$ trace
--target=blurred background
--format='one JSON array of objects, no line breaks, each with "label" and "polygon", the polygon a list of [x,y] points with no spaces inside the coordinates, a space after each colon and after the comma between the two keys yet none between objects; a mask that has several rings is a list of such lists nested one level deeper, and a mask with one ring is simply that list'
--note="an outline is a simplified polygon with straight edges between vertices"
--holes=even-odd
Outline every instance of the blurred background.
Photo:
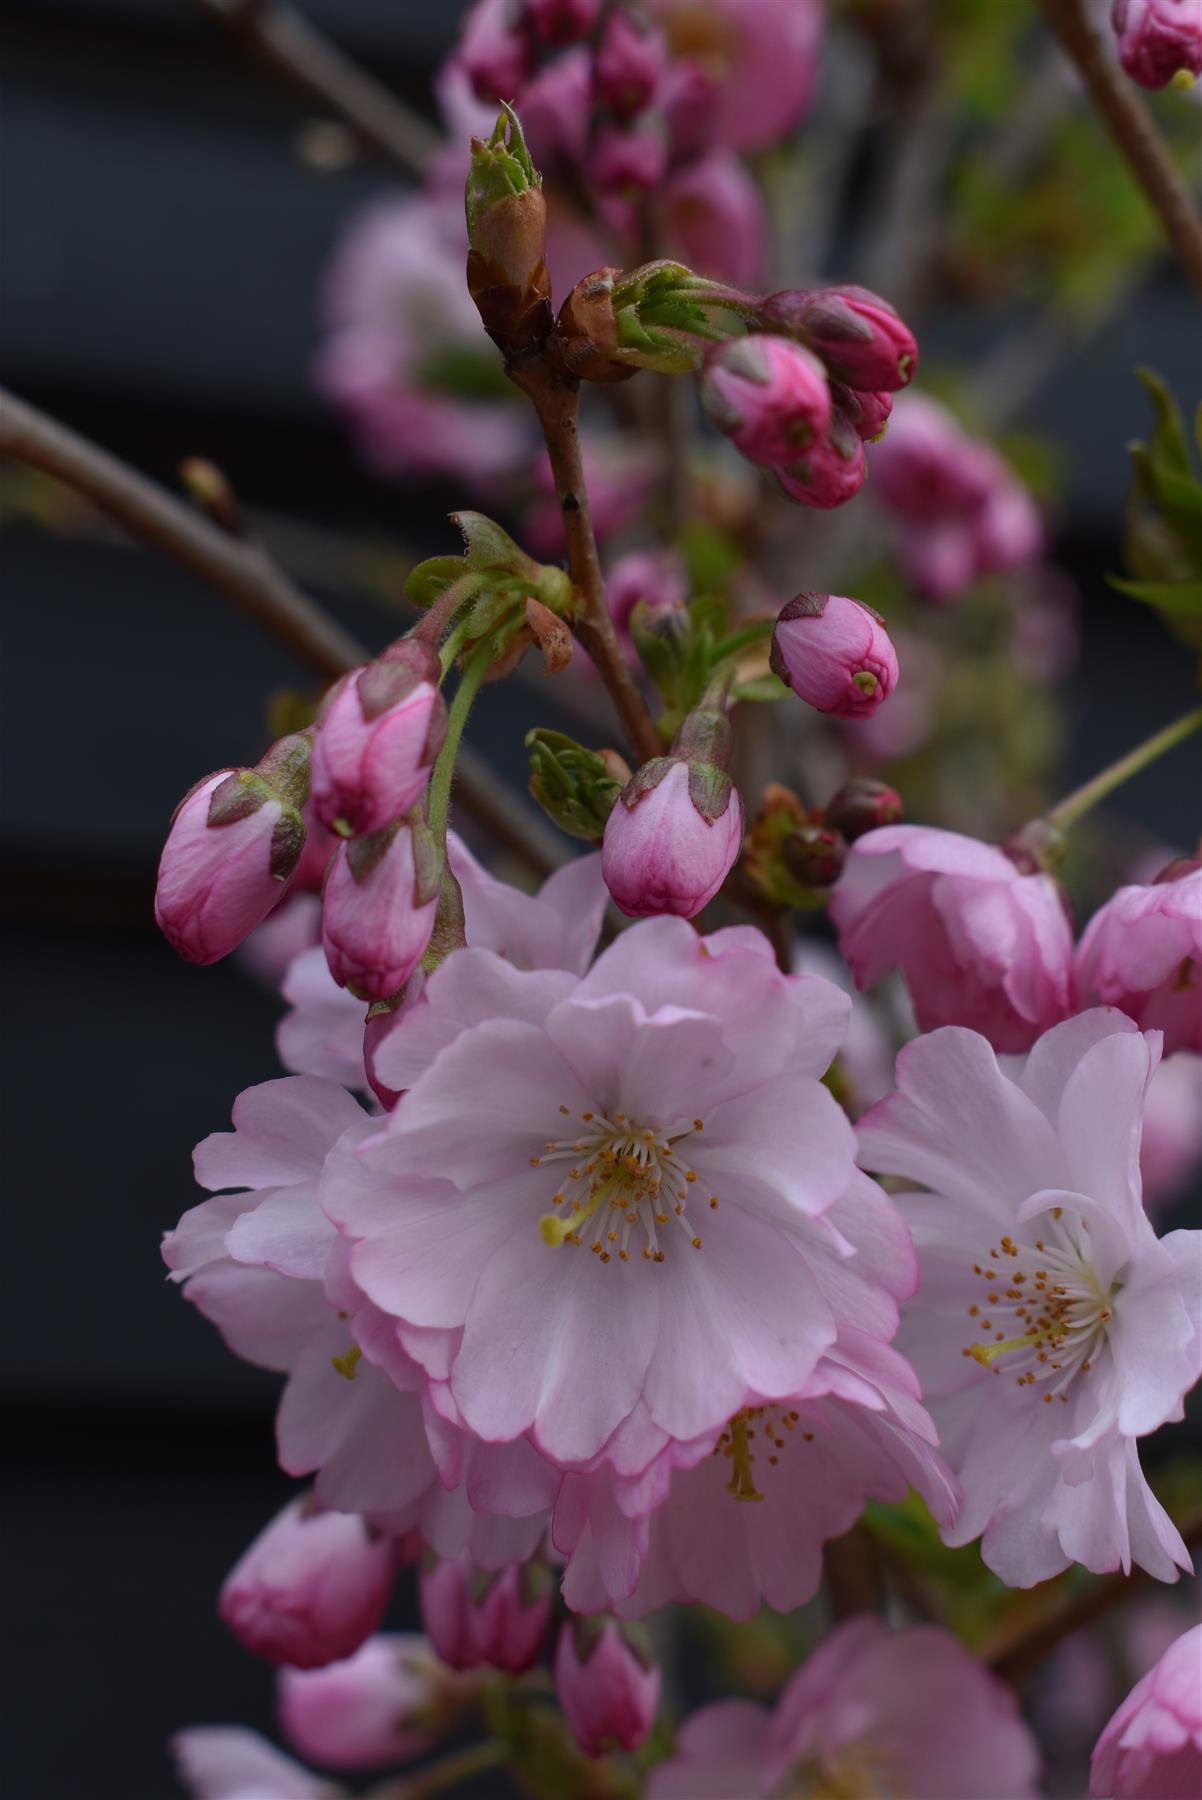
[{"label": "blurred background", "polygon": [[[236,1092],[279,1071],[271,1037],[281,1004],[236,963],[201,971],[178,962],[151,923],[154,867],[172,806],[202,772],[260,754],[268,696],[313,684],[291,657],[170,561],[133,546],[50,485],[0,461],[4,771],[0,896],[5,921],[7,1250],[0,1317],[11,1701],[5,1791],[15,1797],[141,1800],[173,1792],[162,1743],[182,1722],[238,1719],[270,1729],[271,1679],[216,1623],[217,1585],[290,1486],[275,1468],[270,1428],[276,1380],[240,1365],[163,1279],[157,1240],[193,1200],[190,1146],[225,1123]],[[396,481],[369,470],[316,381],[323,273],[352,215],[403,185],[397,171],[319,131],[320,111],[188,0],[4,0],[0,5],[0,381],[173,487],[183,458],[211,458],[280,562],[372,645],[393,635],[406,562],[455,548],[444,513],[472,497],[437,479]],[[1202,348],[1187,290],[1141,229],[1122,234],[1131,199],[1092,186],[1080,148],[1057,163],[1013,135],[999,170],[1009,229],[996,231],[978,167],[1025,78],[1035,107],[1059,120],[1070,78],[1020,34],[999,50],[1013,68],[1009,91],[975,98],[964,46],[985,57],[987,8],[931,8],[941,102],[865,71],[859,28],[828,50],[811,134],[818,149],[863,82],[858,126],[841,148],[847,205],[824,272],[833,276],[879,196],[905,103],[925,107],[923,128],[963,140],[950,180],[960,238],[917,296],[925,371],[982,369],[1010,395],[1004,426],[1051,523],[1053,561],[1071,586],[1077,648],[1049,713],[1046,693],[1010,728],[1041,735],[1040,783],[1062,791],[1193,702],[1193,661],[1150,612],[1105,585],[1121,564],[1128,439],[1147,434],[1151,414],[1132,368],[1151,363],[1190,410],[1202,387]],[[465,7],[416,0],[304,0],[307,16],[430,120],[431,84]],[[1119,796],[1121,862],[1187,849],[1196,831],[1198,761],[1185,752]],[[516,789],[524,786],[530,691],[510,683],[487,692],[471,735]],[[1038,270],[1064,252],[1078,272],[1049,336]],[[965,788],[954,796],[961,828],[991,830],[990,806]],[[537,712],[554,726],[590,700],[571,693]],[[1197,109],[1174,95],[1173,130],[1196,132]],[[891,8],[843,7],[840,14],[869,14],[878,43]],[[791,587],[813,586],[802,538]]]}]

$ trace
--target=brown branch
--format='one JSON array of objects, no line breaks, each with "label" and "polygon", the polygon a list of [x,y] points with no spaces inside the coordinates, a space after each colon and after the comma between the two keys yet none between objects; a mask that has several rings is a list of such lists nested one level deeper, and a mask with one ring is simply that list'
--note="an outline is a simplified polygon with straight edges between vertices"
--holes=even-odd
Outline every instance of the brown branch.
[{"label": "brown branch", "polygon": [[661,738],[619,644],[605,597],[604,582],[591,520],[582,463],[578,427],[579,383],[554,371],[542,356],[509,366],[510,378],[531,398],[544,433],[567,542],[570,573],[584,600],[585,614],[573,622],[575,633],[595,664],[610,695],[630,745],[641,762],[663,754]]},{"label": "brown branch", "polygon": [[341,118],[365,146],[391,159],[410,172],[421,176],[440,140],[435,130],[314,28],[287,0],[198,0],[205,11],[238,33],[256,53],[285,75],[325,109]]},{"label": "brown branch", "polygon": [[1193,288],[1202,297],[1202,223],[1189,190],[1175,166],[1169,150],[1146,107],[1095,29],[1083,0],[1041,0],[1045,17],[1067,54],[1075,64],[1113,140],[1161,222],[1166,237]]},{"label": "brown branch", "polygon": [[[1030,1671],[1065,1640],[1149,1585],[1153,1578],[1140,1568],[1127,1575],[1118,1573],[1099,1580],[1083,1591],[1064,1598],[1044,1616],[986,1650],[983,1658],[995,1672],[1012,1683],[1020,1683]],[[1202,1512],[1181,1526],[1181,1536],[1188,1549],[1202,1543]]]},{"label": "brown branch", "polygon": [[[368,658],[371,653],[288,578],[257,542],[228,535],[180,500],[97,445],[0,388],[0,453],[44,472],[86,497],[138,540],[159,549],[225,595],[241,611],[290,648],[297,657],[324,679],[331,681]],[[538,873],[547,874],[565,860],[554,837],[496,778],[483,759],[463,745],[456,765],[457,791],[467,810],[502,844]]]}]

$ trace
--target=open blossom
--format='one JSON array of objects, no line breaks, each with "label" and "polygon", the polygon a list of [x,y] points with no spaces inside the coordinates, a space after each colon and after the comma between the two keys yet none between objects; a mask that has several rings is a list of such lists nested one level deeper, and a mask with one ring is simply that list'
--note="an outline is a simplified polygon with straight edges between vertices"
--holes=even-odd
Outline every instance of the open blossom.
[{"label": "open blossom", "polygon": [[241,1726],[195,1726],[175,1733],[169,1746],[181,1781],[192,1800],[339,1800],[342,1790],[300,1766],[253,1731]]},{"label": "open blossom", "polygon": [[1101,1800],[1192,1800],[1202,1789],[1202,1624],[1181,1635],[1131,1691],[1101,1732],[1091,1760],[1090,1794]]},{"label": "open blossom", "polygon": [[868,832],[853,844],[829,908],[842,951],[861,989],[875,985],[893,967],[901,968],[921,1029],[960,1023],[982,1032],[999,1051],[1023,1051],[1069,1011],[1069,980],[1072,943],[1068,919],[1054,881],[1045,873],[1026,875],[998,848],[937,828],[899,825]]},{"label": "open blossom", "polygon": [[552,1577],[546,1564],[538,1560],[497,1571],[476,1570],[466,1556],[450,1559],[436,1559],[419,1574],[419,1593],[423,1625],[437,1653],[449,1667],[462,1671],[484,1665],[519,1674],[536,1662],[552,1613]]},{"label": "open blossom", "polygon": [[264,792],[253,797],[257,803],[214,821],[214,806],[219,788],[224,800],[230,795],[229,784],[248,771],[222,770],[197,785],[179,806],[161,855],[155,894],[155,920],[177,953],[188,961],[207,966],[234,951],[283,897],[301,852],[304,834],[299,815],[282,797]]},{"label": "open blossom", "polygon": [[678,1732],[674,1758],[652,1771],[646,1792],[649,1800],[765,1800],[784,1793],[910,1795],[935,1800],[1033,1800],[1039,1768],[1039,1753],[1012,1691],[986,1669],[949,1633],[929,1625],[893,1633],[874,1617],[857,1616],[836,1627],[792,1679],[773,1712],[747,1700],[724,1701],[695,1713]]},{"label": "open blossom", "polygon": [[817,710],[852,719],[869,716],[892,692],[898,681],[898,660],[881,617],[864,603],[845,596],[802,593],[786,604],[780,614],[772,637],[771,666],[778,678]]},{"label": "open blossom", "polygon": [[1149,89],[1161,89],[1181,71],[1194,78],[1202,73],[1202,13],[1196,0],[1113,0],[1112,19],[1121,64],[1132,80]]},{"label": "open blossom", "polygon": [[799,123],[809,105],[814,89],[824,10],[820,0],[651,0],[649,11],[664,30],[677,63],[691,64],[704,86],[704,130],[710,140],[742,152],[766,148],[788,134]]},{"label": "open blossom", "polygon": [[416,639],[408,639],[347,678],[334,692],[322,715],[313,748],[311,766],[312,804],[321,822],[350,836],[379,832],[411,808],[424,792],[445,733],[446,709],[438,688],[439,668],[437,653]]},{"label": "open blossom", "polygon": [[365,1002],[337,983],[331,975],[323,948],[318,944],[305,949],[289,963],[279,990],[289,1009],[276,1027],[275,1042],[280,1062],[290,1073],[317,1076],[351,1089],[364,1090],[369,1086],[364,1068]]},{"label": "open blossom", "polygon": [[739,157],[717,148],[670,171],[662,193],[663,230],[666,249],[691,266],[736,286],[750,287],[761,279],[765,265],[768,228],[764,199],[759,187]]},{"label": "open blossom", "polygon": [[981,1536],[983,1559],[1008,1585],[1031,1586],[1076,1561],[1097,1572],[1139,1565],[1164,1581],[1191,1565],[1180,1536],[1148,1487],[1139,1465],[1137,1440],[1182,1413],[1182,1399],[1199,1377],[1199,1233],[1177,1231],[1158,1241],[1141,1204],[1138,1157],[1145,1092],[1160,1046],[1113,1009],[1095,1009],[1046,1032],[1024,1060],[999,1063],[985,1038],[964,1029],[943,1029],[910,1043],[897,1059],[898,1091],[873,1108],[857,1125],[863,1166],[920,1183],[929,1191],[897,1197],[914,1235],[920,1266],[919,1294],[904,1320],[899,1346],[916,1368],[944,1450],[960,1478],[964,1506],[946,1541],[959,1545]]},{"label": "open blossom", "polygon": [[554,1666],[557,1699],[575,1739],[588,1756],[599,1757],[613,1750],[633,1751],[645,1740],[654,1722],[660,1695],[661,1677],[646,1645],[633,1633],[610,1619],[571,1620],[561,1628],[556,1648]]},{"label": "open blossom", "polygon": [[302,1499],[293,1502],[274,1518],[244,1554],[223,1585],[218,1609],[224,1622],[246,1647],[271,1661],[307,1668],[320,1666],[351,1654],[379,1625],[394,1585],[396,1560],[393,1542],[354,1515],[321,1511]]},{"label": "open blossom", "polygon": [[1202,867],[1191,867],[1176,878],[1121,888],[1091,919],[1081,939],[1074,965],[1074,983],[1078,1006],[1101,1004],[1118,1006],[1145,1029],[1163,1030],[1166,1055],[1183,1048],[1202,1052]]},{"label": "open blossom", "polygon": [[[956,1510],[956,1485],[934,1447],[935,1428],[918,1401],[917,1379],[899,1355],[864,1331],[848,1330],[818,1366],[805,1392],[773,1404],[749,1403],[732,1416],[721,1432],[688,1444],[671,1444],[647,1470],[627,1478],[605,1465],[591,1473],[567,1474],[556,1500],[552,1542],[567,1559],[562,1592],[569,1606],[587,1613],[609,1608],[622,1618],[638,1617],[671,1601],[706,1604],[736,1619],[751,1619],[763,1602],[786,1613],[812,1598],[821,1580],[823,1542],[851,1529],[868,1499],[899,1503],[912,1485],[922,1495],[937,1520],[950,1525]],[[872,1256],[884,1280],[892,1250],[902,1292],[912,1291],[912,1259],[903,1229],[888,1201],[869,1185],[831,1210],[828,1223],[861,1253]],[[837,1259],[832,1255],[832,1297],[836,1302]]]},{"label": "open blossom", "polygon": [[412,1759],[428,1750],[436,1735],[429,1715],[439,1671],[424,1637],[396,1634],[371,1637],[352,1657],[319,1669],[282,1669],[278,1677],[277,1709],[281,1726],[291,1746],[317,1763],[341,1769],[353,1769]]},{"label": "open blossom", "polygon": [[743,812],[739,792],[727,778],[723,805],[710,816],[706,796],[699,807],[694,798],[689,761],[675,757],[656,785],[639,790],[636,775],[615,804],[605,825],[601,870],[610,895],[623,912],[634,917],[671,913],[688,919],[697,915],[718,891],[738,856],[743,839]]},{"label": "open blossom", "polygon": [[575,1464],[614,1450],[615,1433],[646,1443],[644,1465],[671,1438],[719,1431],[751,1390],[770,1401],[800,1391],[838,1330],[811,1268],[813,1223],[853,1181],[851,1126],[819,1080],[845,1031],[848,999],[822,980],[781,976],[762,935],[742,928],[700,938],[680,919],[655,919],[627,930],[582,979],[554,970],[517,971],[487,950],[456,951],[428,979],[421,1005],[404,1015],[391,1040],[407,1090],[371,1144],[327,1167],[322,1203],[353,1246],[350,1269],[363,1294],[396,1320],[419,1358],[424,1333],[462,1333],[448,1372],[447,1394],[470,1432],[499,1445],[526,1434],[554,1462]]}]

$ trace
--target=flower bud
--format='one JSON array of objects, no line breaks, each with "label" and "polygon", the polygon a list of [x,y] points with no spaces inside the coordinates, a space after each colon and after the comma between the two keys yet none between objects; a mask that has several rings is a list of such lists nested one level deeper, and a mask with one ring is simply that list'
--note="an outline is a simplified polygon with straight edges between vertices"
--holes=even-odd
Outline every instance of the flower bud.
[{"label": "flower bud", "polygon": [[831,420],[831,396],[824,367],[816,357],[791,339],[764,334],[732,340],[711,351],[701,383],[701,398],[708,417],[750,461],[772,466],[794,463],[809,446],[824,438]]},{"label": "flower bud", "polygon": [[857,390],[849,388],[841,383],[832,383],[832,398],[836,406],[847,418],[858,436],[865,442],[877,442],[884,434],[889,422],[893,406],[893,395],[888,391]]},{"label": "flower bud", "polygon": [[393,1543],[388,1536],[372,1531],[358,1515],[320,1511],[303,1497],[284,1508],[249,1546],[222,1586],[218,1610],[224,1623],[246,1648],[270,1661],[307,1669],[350,1656],[379,1625],[392,1591],[396,1567]]},{"label": "flower bud", "polygon": [[477,98],[486,104],[516,101],[532,65],[531,47],[525,33],[515,27],[510,0],[479,0],[462,25],[455,61],[466,75]]},{"label": "flower bud", "polygon": [[542,42],[557,46],[563,46],[578,42],[592,30],[600,15],[603,0],[525,0],[524,16],[535,36]]},{"label": "flower bud", "polygon": [[759,318],[765,330],[779,330],[802,341],[825,362],[832,376],[853,389],[893,391],[908,385],[917,369],[918,349],[913,335],[887,301],[870,291],[853,285],[809,291],[789,290],[770,296],[759,309]]},{"label": "flower bud", "polygon": [[879,614],[863,603],[844,596],[802,593],[786,604],[780,613],[773,636],[770,657],[771,669],[783,682],[817,710],[854,720],[873,713],[893,690],[898,678],[897,657]]},{"label": "flower bud", "polygon": [[846,503],[858,492],[866,477],[867,465],[862,442],[847,416],[836,407],[832,411],[830,427],[825,437],[815,442],[801,458],[775,470],[781,489],[792,499],[817,509],[828,510]]},{"label": "flower bud", "polygon": [[1189,79],[1202,74],[1202,13],[1197,0],[1113,0],[1112,25],[1117,37],[1118,57],[1125,71],[1134,81],[1148,89],[1160,89],[1184,72]]},{"label": "flower bud", "polygon": [[531,773],[528,787],[533,797],[554,822],[570,835],[594,842],[600,837],[622,786],[630,777],[629,769],[614,752],[597,752],[589,749],[564,734],[536,728],[528,733],[525,741],[530,757]]},{"label": "flower bud", "polygon": [[729,758],[729,727],[723,715],[700,709],[687,717],[674,742],[674,754],[643,764],[623,790],[606,823],[602,849],[602,876],[613,899],[622,911],[632,918],[670,913],[690,919],[700,912],[721,886],[740,853],[743,831],[742,799],[724,768]]},{"label": "flower bud", "polygon": [[589,1756],[599,1757],[611,1750],[633,1751],[645,1740],[654,1722],[660,1694],[660,1671],[652,1662],[643,1634],[635,1628],[603,1616],[574,1618],[562,1628],[556,1646],[554,1669],[557,1697],[568,1724],[580,1748]]},{"label": "flower bud", "polygon": [[670,550],[635,550],[623,555],[606,574],[606,594],[609,610],[620,641],[627,650],[634,651],[631,628],[635,610],[644,605],[647,610],[641,615],[646,629],[653,629],[656,620],[683,614],[687,596],[687,580],[684,565],[678,553]]},{"label": "flower bud", "polygon": [[740,333],[744,297],[672,260],[660,260],[627,272],[611,267],[595,271],[580,281],[560,309],[556,346],[567,371],[585,380],[611,380],[640,367],[664,374],[691,372],[700,367],[709,344]]},{"label": "flower bud", "polygon": [[322,716],[313,749],[311,770],[313,807],[322,823],[347,837],[379,832],[420,800],[445,735],[446,708],[439,690],[439,659],[430,645],[409,637],[348,677],[334,692]]},{"label": "flower bud", "polygon": [[824,810],[824,819],[850,843],[872,829],[901,822],[905,814],[900,795],[884,782],[860,776],[845,783],[830,800]]},{"label": "flower bud", "polygon": [[309,738],[300,734],[279,740],[254,769],[222,770],[195,786],[177,808],[159,863],[154,912],[159,927],[181,958],[208,966],[232,952],[278,903],[295,873],[306,840],[301,810],[308,796]]},{"label": "flower bud", "polygon": [[546,206],[539,174],[530,157],[516,115],[508,109],[501,114],[489,141],[473,137],[465,197],[469,244],[467,283],[486,330],[507,357],[528,354],[546,338],[553,323],[550,282],[545,260]]},{"label": "flower bud", "polygon": [[419,1574],[419,1595],[423,1624],[436,1652],[451,1669],[466,1670],[485,1665],[517,1674],[531,1667],[537,1659],[552,1611],[552,1584],[549,1570],[540,1562],[512,1565],[499,1572],[474,1569],[465,1556],[437,1561]]},{"label": "flower bud", "polygon": [[847,851],[847,844],[840,833],[828,825],[807,823],[802,825],[783,842],[782,855],[790,876],[804,888],[810,890],[823,890],[832,887],[841,874]]},{"label": "flower bud", "polygon": [[313,1670],[282,1669],[278,1678],[277,1709],[281,1727],[291,1746],[311,1761],[337,1769],[356,1769],[411,1759],[427,1751],[436,1737],[435,1715],[437,1669],[421,1636],[396,1634],[371,1637],[351,1658]]},{"label": "flower bud", "polygon": [[663,182],[667,167],[667,144],[662,125],[649,115],[645,115],[631,124],[605,122],[596,133],[589,160],[589,172],[594,185],[601,194],[648,194]]},{"label": "flower bud", "polygon": [[666,66],[667,57],[664,39],[658,31],[640,28],[623,8],[614,8],[610,14],[593,61],[593,87],[596,98],[620,118],[629,118],[643,111],[655,94]]},{"label": "flower bud", "polygon": [[418,820],[400,820],[383,831],[340,845],[329,869],[323,898],[322,943],[334,980],[368,1001],[386,999],[401,989],[417,967],[429,943],[435,920],[442,862],[429,829]]}]

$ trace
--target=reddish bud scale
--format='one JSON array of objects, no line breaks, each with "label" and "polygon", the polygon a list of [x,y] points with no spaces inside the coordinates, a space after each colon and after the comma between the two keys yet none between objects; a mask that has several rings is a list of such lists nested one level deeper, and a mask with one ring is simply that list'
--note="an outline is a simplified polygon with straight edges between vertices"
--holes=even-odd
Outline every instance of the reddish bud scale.
[{"label": "reddish bud scale", "polygon": [[850,780],[834,794],[823,811],[826,823],[836,829],[849,844],[870,830],[901,822],[904,815],[903,803],[899,793],[885,783],[867,777]]}]

